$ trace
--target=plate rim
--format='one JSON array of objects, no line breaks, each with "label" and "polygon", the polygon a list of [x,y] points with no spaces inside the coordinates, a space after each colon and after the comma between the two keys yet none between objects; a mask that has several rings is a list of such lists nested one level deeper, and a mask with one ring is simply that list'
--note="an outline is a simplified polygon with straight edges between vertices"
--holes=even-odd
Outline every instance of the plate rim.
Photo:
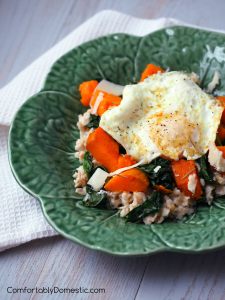
[{"label": "plate rim", "polygon": [[53,93],[64,94],[69,97],[72,96],[61,91],[57,91],[45,89],[46,83],[48,79],[49,75],[57,63],[61,59],[69,54],[77,48],[82,47],[91,42],[95,42],[102,39],[111,37],[116,36],[124,36],[142,39],[152,35],[152,34],[165,31],[168,29],[179,28],[190,29],[213,34],[219,35],[225,38],[225,33],[215,31],[208,29],[175,24],[173,25],[156,30],[146,35],[142,36],[138,36],[121,32],[117,33],[113,33],[94,38],[83,43],[73,48],[59,57],[51,66],[47,74],[44,79],[42,88],[36,93],[27,99],[25,101],[16,112],[10,125],[8,136],[8,159],[11,171],[15,179],[20,186],[29,194],[39,201],[41,208],[43,214],[48,223],[52,226],[54,230],[64,237],[78,244],[86,247],[90,249],[95,250],[112,255],[125,257],[132,256],[142,256],[151,255],[163,252],[172,252],[189,254],[192,253],[201,253],[208,252],[214,250],[218,250],[225,247],[225,237],[222,245],[212,245],[203,249],[187,249],[176,247],[170,247],[162,244],[155,250],[142,251],[134,253],[126,252],[119,252],[107,249],[101,246],[89,244],[76,237],[66,233],[57,226],[51,219],[46,211],[44,203],[42,197],[36,194],[24,184],[21,181],[13,165],[12,160],[11,142],[12,138],[11,134],[14,126],[14,122],[18,114],[28,102],[38,95],[44,93]]}]

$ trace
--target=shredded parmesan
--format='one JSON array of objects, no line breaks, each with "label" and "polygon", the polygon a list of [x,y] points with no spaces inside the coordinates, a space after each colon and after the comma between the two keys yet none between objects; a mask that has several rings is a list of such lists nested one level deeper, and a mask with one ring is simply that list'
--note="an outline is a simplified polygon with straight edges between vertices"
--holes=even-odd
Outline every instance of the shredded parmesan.
[{"label": "shredded parmesan", "polygon": [[94,190],[97,191],[98,191],[103,187],[106,180],[109,174],[109,173],[106,172],[100,168],[97,168],[97,169],[91,177],[87,183],[87,184],[91,185]]},{"label": "shredded parmesan", "polygon": [[225,172],[225,158],[224,160],[222,151],[219,150],[214,143],[212,143],[209,148],[209,151],[208,160],[211,166],[213,166],[217,171],[221,172]]},{"label": "shredded parmesan", "polygon": [[160,170],[161,166],[156,166],[153,171],[156,173]]},{"label": "shredded parmesan", "polygon": [[111,94],[118,96],[122,95],[124,88],[124,86],[116,84],[113,83],[104,79],[103,80],[99,82],[99,83],[96,87],[95,91],[98,90],[100,90],[108,93]]},{"label": "shredded parmesan", "polygon": [[197,181],[196,174],[191,174],[190,176],[189,174],[188,181],[188,190],[192,193],[194,194],[196,189],[197,183]]},{"label": "shredded parmesan", "polygon": [[91,177],[87,183],[88,184],[92,186],[92,187],[95,191],[99,191],[104,185],[107,178],[110,177],[120,174],[120,173],[125,171],[136,167],[144,163],[145,161],[146,160],[141,160],[141,161],[135,164],[128,167],[121,168],[111,173],[108,173],[101,169],[102,168],[97,168],[97,169],[93,175]]},{"label": "shredded parmesan", "polygon": [[217,70],[216,72],[215,70],[214,75],[211,82],[209,83],[207,88],[207,92],[212,93],[213,91],[219,83],[220,82],[220,78],[221,78],[220,74]]},{"label": "shredded parmesan", "polygon": [[125,171],[136,167],[140,165],[145,163],[146,161],[144,160],[142,160],[137,163],[133,165],[126,167],[121,168],[116,170],[116,171],[109,173],[108,177],[109,176],[110,177],[120,174],[120,173]]},{"label": "shredded parmesan", "polygon": [[97,97],[93,107],[91,109],[91,113],[96,115],[97,113],[98,108],[103,99],[104,95],[102,92],[100,92]]}]

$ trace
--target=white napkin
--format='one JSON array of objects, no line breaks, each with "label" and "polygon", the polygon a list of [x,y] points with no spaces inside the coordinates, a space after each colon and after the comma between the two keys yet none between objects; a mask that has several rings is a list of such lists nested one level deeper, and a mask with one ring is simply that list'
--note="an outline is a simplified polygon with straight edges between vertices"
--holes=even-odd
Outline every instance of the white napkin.
[{"label": "white napkin", "polygon": [[44,218],[38,201],[22,190],[15,180],[10,170],[7,154],[7,138],[9,127],[16,112],[23,102],[28,98],[40,90],[47,74],[51,66],[57,59],[68,51],[84,42],[106,34],[122,32],[142,36],[161,28],[176,24],[182,24],[178,20],[163,18],[153,20],[139,19],[113,11],[102,11],[87,21],[82,25],[76,29],[65,38],[48,51],[15,77],[10,83],[0,90],[0,182],[0,251],[15,246],[33,239],[56,235],[57,234],[47,222]]}]

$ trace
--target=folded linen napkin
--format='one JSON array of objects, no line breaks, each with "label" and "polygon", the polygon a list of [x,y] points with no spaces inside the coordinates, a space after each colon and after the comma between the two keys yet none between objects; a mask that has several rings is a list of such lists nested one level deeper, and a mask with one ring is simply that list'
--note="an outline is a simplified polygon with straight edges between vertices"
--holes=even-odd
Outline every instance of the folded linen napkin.
[{"label": "folded linen napkin", "polygon": [[182,23],[173,19],[163,18],[152,20],[140,19],[113,11],[102,11],[87,21],[76,29],[65,38],[48,51],[15,77],[12,81],[0,90],[0,171],[1,169],[0,184],[1,197],[0,202],[0,251],[24,243],[33,239],[56,235],[55,231],[47,222],[43,216],[39,202],[25,192],[17,183],[12,175],[8,161],[7,152],[7,138],[9,127],[16,112],[23,102],[28,98],[40,90],[47,74],[53,63],[61,56],[73,48],[89,40],[108,34],[122,32],[142,36],[161,28]]}]

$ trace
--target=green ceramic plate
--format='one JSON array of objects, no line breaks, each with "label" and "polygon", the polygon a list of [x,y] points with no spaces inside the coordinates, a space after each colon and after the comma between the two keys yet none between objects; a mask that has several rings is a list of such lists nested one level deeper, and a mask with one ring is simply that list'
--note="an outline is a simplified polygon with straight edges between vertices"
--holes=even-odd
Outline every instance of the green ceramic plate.
[{"label": "green ceramic plate", "polygon": [[[15,177],[21,186],[40,201],[45,216],[50,224],[62,235],[74,241],[93,249],[101,250],[112,254],[127,255],[147,254],[165,250],[178,251],[200,251],[225,246],[225,201],[216,201],[212,207],[200,207],[196,214],[179,222],[166,222],[160,225],[144,225],[127,223],[110,211],[93,208],[86,208],[82,206],[81,199],[74,191],[72,175],[79,163],[74,156],[74,148],[75,142],[79,135],[76,125],[78,114],[83,111],[79,101],[78,85],[85,80],[106,78],[111,81],[122,85],[138,81],[141,73],[147,63],[155,63],[166,69],[192,71],[200,75],[204,87],[209,83],[215,70],[225,74],[225,38],[223,34],[180,26],[160,30],[142,38],[123,34],[116,34],[107,36],[91,41],[76,48],[62,57],[54,64],[47,77],[44,87],[39,93],[28,99],[18,112],[11,127],[9,138],[9,156],[12,169]],[[225,75],[222,80],[215,93],[220,94],[225,94]]]}]

